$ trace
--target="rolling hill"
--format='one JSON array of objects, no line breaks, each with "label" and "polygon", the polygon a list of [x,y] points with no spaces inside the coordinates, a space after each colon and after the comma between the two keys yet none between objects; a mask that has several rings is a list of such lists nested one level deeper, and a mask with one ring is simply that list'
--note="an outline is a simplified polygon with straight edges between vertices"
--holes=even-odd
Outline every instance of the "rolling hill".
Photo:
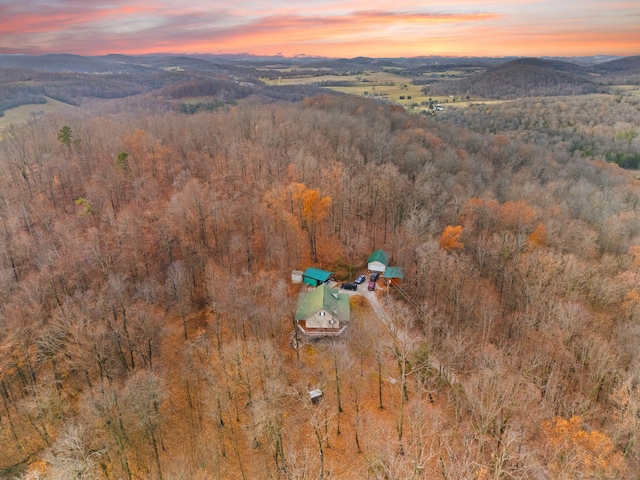
[{"label": "rolling hill", "polygon": [[509,61],[490,68],[485,71],[457,81],[444,82],[430,88],[435,93],[440,91],[447,92],[454,92],[459,95],[468,95],[486,98],[505,99],[512,99],[527,96],[581,95],[601,91],[602,87],[596,83],[589,69],[582,66],[567,62],[534,58],[523,58]]}]

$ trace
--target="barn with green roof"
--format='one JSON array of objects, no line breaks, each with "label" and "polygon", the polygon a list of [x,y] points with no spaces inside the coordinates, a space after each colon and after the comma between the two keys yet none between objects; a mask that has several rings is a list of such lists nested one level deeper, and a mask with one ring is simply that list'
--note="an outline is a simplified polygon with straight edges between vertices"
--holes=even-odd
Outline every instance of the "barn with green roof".
[{"label": "barn with green roof", "polygon": [[388,265],[389,261],[389,257],[387,253],[383,250],[378,249],[372,252],[367,261],[369,271],[376,272],[384,273]]}]

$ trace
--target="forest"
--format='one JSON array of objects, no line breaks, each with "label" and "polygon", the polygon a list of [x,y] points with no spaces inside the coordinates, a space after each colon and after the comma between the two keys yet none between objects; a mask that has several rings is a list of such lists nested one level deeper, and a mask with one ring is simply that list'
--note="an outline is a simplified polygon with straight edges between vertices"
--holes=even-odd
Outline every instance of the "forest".
[{"label": "forest", "polygon": [[640,98],[634,95],[620,93],[616,94],[581,95],[556,99],[537,97],[523,98],[510,102],[488,105],[477,104],[463,110],[450,109],[438,117],[444,122],[461,125],[478,132],[504,135],[510,138],[540,145],[551,145],[566,152],[584,157],[613,162],[624,168],[637,170],[640,159],[640,145],[637,138],[640,133],[637,127],[638,112],[640,108]]},{"label": "forest", "polygon": [[[47,115],[1,132],[0,158],[0,477],[11,479],[429,479],[640,479],[640,183],[634,173],[604,159],[607,152],[637,153],[640,110],[632,98],[603,95],[528,99],[432,118],[410,114],[398,106],[332,93],[300,92],[299,98],[251,95],[188,114],[150,93]],[[378,289],[386,320],[361,296],[351,297],[351,325],[343,338],[292,345],[293,318],[300,287],[291,283],[291,271],[314,266],[334,271],[340,281],[365,271],[368,253],[382,247],[405,272],[402,286]],[[311,388],[325,393],[318,405],[309,400]],[[204,95],[218,92],[213,83],[199,84]]]}]

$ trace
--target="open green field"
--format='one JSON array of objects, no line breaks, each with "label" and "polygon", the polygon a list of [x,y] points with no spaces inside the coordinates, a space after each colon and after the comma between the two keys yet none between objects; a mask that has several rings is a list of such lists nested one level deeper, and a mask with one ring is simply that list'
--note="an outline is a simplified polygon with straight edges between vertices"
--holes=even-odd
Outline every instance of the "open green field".
[{"label": "open green field", "polygon": [[62,102],[47,97],[47,104],[32,104],[24,105],[4,111],[4,116],[0,117],[0,132],[12,124],[20,124],[37,117],[66,108],[72,108],[71,106]]},{"label": "open green field", "polygon": [[[486,101],[482,99],[469,99],[445,95],[443,96],[423,95],[422,90],[423,86],[412,84],[412,79],[389,70],[366,72],[356,75],[329,75],[303,76],[295,78],[285,78],[272,80],[266,79],[261,79],[271,85],[298,85],[321,84],[325,82],[353,82],[349,86],[332,86],[324,88],[348,94],[390,101],[404,107],[409,111],[416,113],[428,110],[429,103],[438,104],[445,108],[462,108],[467,107],[472,103],[492,103],[496,101]],[[432,72],[427,77],[438,77],[464,75],[464,72]]]},{"label": "open green field", "polygon": [[365,85],[375,85],[387,83],[397,83],[410,81],[408,78],[389,71],[379,71],[375,72],[365,72],[361,74],[353,75],[341,75],[331,74],[308,76],[310,75],[301,75],[300,77],[276,79],[272,80],[265,78],[261,79],[271,85],[304,85],[320,83],[330,81],[352,82]]},{"label": "open green field", "polygon": [[616,93],[634,96],[635,97],[640,97],[640,87],[637,85],[618,85],[610,87],[611,92]]},{"label": "open green field", "polygon": [[294,66],[271,65],[267,66],[256,67],[256,70],[266,72],[272,72],[277,74],[277,72],[289,72],[287,73],[296,72],[307,72],[311,71],[318,72],[330,72],[333,70],[328,67],[319,67],[321,68],[313,67],[313,68]]},{"label": "open green field", "polygon": [[394,83],[390,85],[384,84],[363,84],[355,86],[335,87],[326,87],[339,92],[355,95],[387,100],[403,106],[408,109],[426,109],[430,98],[435,102],[441,103],[445,102],[445,97],[435,97],[425,96],[421,90],[421,86],[414,85],[404,77],[402,81]]}]

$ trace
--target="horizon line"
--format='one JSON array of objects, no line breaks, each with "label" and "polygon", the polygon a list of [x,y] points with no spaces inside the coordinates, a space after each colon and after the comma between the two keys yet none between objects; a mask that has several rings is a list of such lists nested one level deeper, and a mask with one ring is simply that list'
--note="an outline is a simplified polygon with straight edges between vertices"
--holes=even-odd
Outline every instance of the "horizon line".
[{"label": "horizon line", "polygon": [[26,56],[31,57],[54,56],[61,56],[65,55],[90,58],[95,57],[120,56],[134,57],[151,56],[202,56],[225,57],[234,57],[243,56],[263,58],[302,59],[324,59],[328,60],[343,59],[351,60],[359,58],[384,59],[409,59],[432,58],[490,58],[495,59],[518,58],[595,58],[599,57],[618,58],[628,58],[640,56],[640,53],[632,55],[618,55],[601,53],[597,54],[579,55],[498,55],[494,56],[486,55],[437,54],[427,55],[403,56],[378,56],[358,55],[353,57],[341,56],[332,56],[301,54],[296,54],[291,56],[279,54],[257,54],[248,52],[236,53],[223,53],[201,52],[192,53],[154,52],[131,54],[115,52],[104,54],[95,55],[79,54],[68,52],[33,54],[35,53],[4,53],[0,52],[0,56]]}]

